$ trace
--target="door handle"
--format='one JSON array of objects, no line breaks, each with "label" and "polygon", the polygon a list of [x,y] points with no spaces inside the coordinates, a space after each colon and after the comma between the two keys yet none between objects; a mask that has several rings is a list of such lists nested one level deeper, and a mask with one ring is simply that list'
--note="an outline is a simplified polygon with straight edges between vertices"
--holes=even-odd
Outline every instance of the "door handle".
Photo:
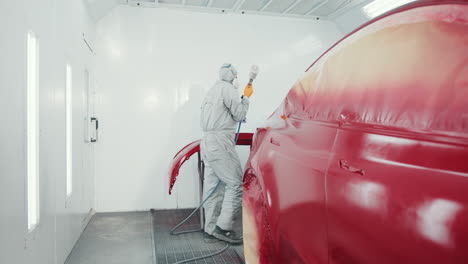
[{"label": "door handle", "polygon": [[349,165],[346,160],[342,159],[339,162],[340,168],[341,168],[352,173],[354,173],[362,175],[362,176],[365,175],[365,171],[363,170]]},{"label": "door handle", "polygon": [[95,117],[91,117],[90,120],[92,123],[94,120],[95,126],[95,136],[96,136],[95,138],[91,138],[91,142],[97,142],[98,138],[98,134],[99,122],[97,118]]}]

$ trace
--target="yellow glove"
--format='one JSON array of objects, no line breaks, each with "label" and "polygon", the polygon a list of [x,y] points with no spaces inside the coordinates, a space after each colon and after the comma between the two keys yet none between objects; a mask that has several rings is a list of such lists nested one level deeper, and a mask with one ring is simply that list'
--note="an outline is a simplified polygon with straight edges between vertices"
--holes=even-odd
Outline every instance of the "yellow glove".
[{"label": "yellow glove", "polygon": [[249,97],[251,97],[253,93],[253,88],[252,84],[247,84],[247,85],[244,90],[244,96]]}]

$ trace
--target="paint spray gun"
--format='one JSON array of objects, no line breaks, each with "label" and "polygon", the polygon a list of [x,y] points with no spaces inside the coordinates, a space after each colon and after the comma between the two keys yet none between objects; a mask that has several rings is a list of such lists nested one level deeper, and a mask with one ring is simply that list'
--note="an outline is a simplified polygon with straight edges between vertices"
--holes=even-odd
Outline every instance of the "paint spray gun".
[{"label": "paint spray gun", "polygon": [[250,81],[249,79],[248,85],[251,85],[253,81],[254,80],[255,80],[259,72],[259,67],[256,65],[252,65],[249,75]]},{"label": "paint spray gun", "polygon": [[[252,65],[251,68],[249,75],[249,81],[246,86],[244,90],[244,96],[250,97],[253,93],[253,88],[252,84],[253,82],[256,78],[259,72],[259,67],[256,65]],[[238,129],[236,135],[235,143],[237,143],[240,132],[241,125],[246,122],[246,119],[242,120],[244,121],[239,122]]]}]

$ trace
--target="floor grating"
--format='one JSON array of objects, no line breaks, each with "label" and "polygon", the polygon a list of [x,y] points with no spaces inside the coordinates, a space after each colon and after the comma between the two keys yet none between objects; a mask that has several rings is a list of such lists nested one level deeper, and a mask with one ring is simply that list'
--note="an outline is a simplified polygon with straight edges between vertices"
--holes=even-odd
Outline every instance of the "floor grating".
[{"label": "floor grating", "polygon": [[[193,233],[183,234],[173,236],[170,233],[171,229],[189,215],[192,209],[177,209],[175,210],[152,210],[154,234],[154,242],[157,264],[172,264],[184,260],[214,253],[224,248],[226,244],[223,242],[207,243],[205,242],[201,231]],[[216,256],[200,260],[190,262],[190,263],[207,264],[244,264],[243,246],[231,246],[224,252]],[[200,218],[198,212],[186,223],[177,231],[181,231],[196,229],[200,228]]]}]

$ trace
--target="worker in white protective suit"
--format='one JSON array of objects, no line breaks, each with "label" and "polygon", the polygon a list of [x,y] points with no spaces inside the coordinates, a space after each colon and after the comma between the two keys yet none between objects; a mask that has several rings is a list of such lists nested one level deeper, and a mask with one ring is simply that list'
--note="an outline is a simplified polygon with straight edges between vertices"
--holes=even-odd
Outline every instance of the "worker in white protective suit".
[{"label": "worker in white protective suit", "polygon": [[230,64],[223,64],[219,72],[219,79],[206,95],[201,108],[201,124],[204,134],[201,144],[202,157],[205,165],[204,196],[207,200],[204,205],[205,213],[205,228],[206,236],[219,239],[231,243],[242,243],[242,237],[233,231],[233,218],[240,209],[242,202],[242,169],[238,154],[235,149],[235,137],[237,124],[245,119],[249,106],[249,98],[253,92],[252,85],[247,86],[241,98],[238,91],[237,70]]}]

